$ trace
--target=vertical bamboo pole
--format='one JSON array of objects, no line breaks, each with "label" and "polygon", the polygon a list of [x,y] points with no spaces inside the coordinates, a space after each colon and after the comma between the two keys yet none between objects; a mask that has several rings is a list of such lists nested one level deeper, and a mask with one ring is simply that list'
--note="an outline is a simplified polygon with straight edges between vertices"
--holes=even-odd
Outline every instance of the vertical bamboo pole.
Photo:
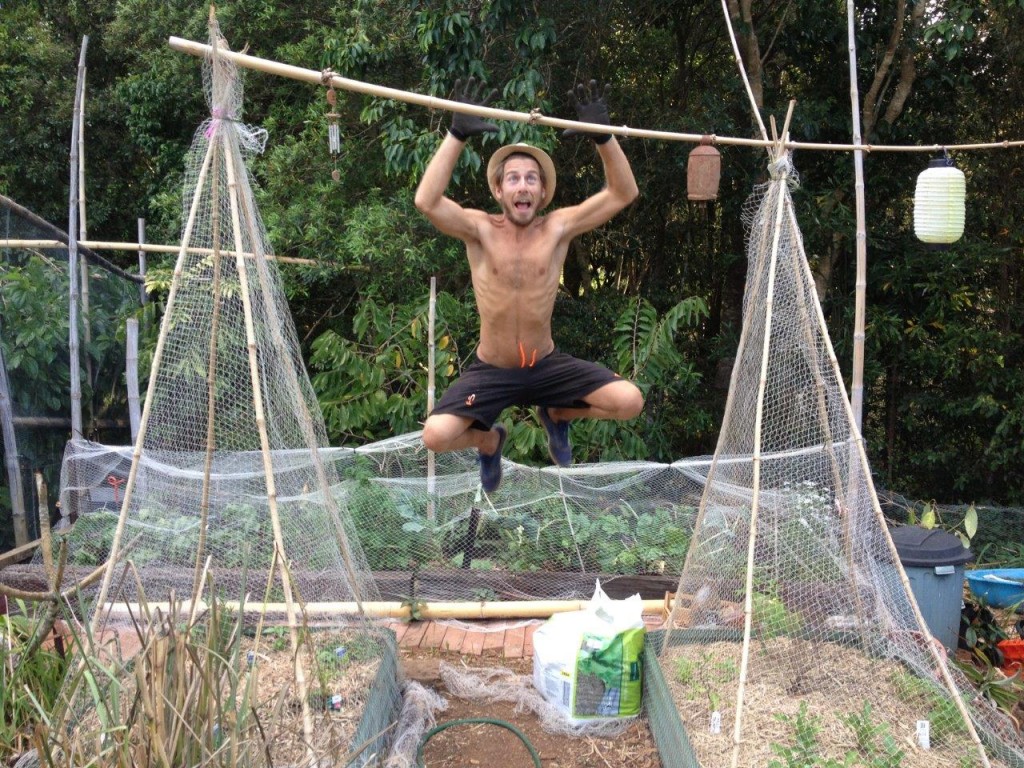
[{"label": "vertical bamboo pole", "polygon": [[[81,97],[77,106],[78,134],[77,141],[78,153],[77,172],[79,241],[87,241],[86,201],[87,191],[85,185],[85,113],[87,70],[84,57],[79,63],[79,72],[78,76],[81,80]],[[81,303],[83,326],[83,337],[87,350],[91,345],[91,313],[89,265],[87,260],[80,254],[80,271]],[[85,376],[91,393],[94,382],[94,374],[91,356],[87,353],[84,357]],[[90,401],[88,412],[92,414],[93,409]]]},{"label": "vertical bamboo pole", "polygon": [[2,434],[5,466],[7,473],[11,499],[13,523],[16,547],[27,544],[29,540],[24,494],[13,416],[12,401],[10,395],[10,386],[2,346],[0,346],[0,430]]},{"label": "vertical bamboo pole", "polygon": [[[215,148],[210,187],[213,278],[211,289],[213,305],[207,365],[207,420],[206,441],[200,505],[199,538],[195,559],[192,604],[197,606],[202,590],[202,566],[206,556],[205,551],[209,521],[210,493],[212,464],[215,447],[216,397],[218,340],[221,306],[221,286],[222,270],[220,224],[220,169],[222,164],[233,162],[229,151],[225,153]],[[220,144],[216,129],[211,137],[211,143]]]},{"label": "vertical bamboo pole", "polygon": [[214,139],[223,143],[236,256],[236,266],[239,276],[239,292],[243,308],[256,425],[259,433],[266,485],[268,506],[276,549],[279,553],[280,571],[293,657],[297,693],[302,703],[303,727],[309,759],[315,763],[316,757],[313,751],[313,729],[305,673],[299,652],[298,613],[293,591],[277,501],[276,483],[262,392],[262,382],[257,357],[256,336],[250,290],[244,256],[244,243],[242,235],[238,195],[238,183],[226,131],[222,130],[214,133]]},{"label": "vertical bamboo pole", "polygon": [[754,561],[760,498],[761,446],[765,393],[767,385],[767,373],[771,347],[772,314],[774,297],[774,288],[783,212],[785,177],[773,181],[772,186],[775,190],[777,208],[773,234],[772,250],[768,270],[768,281],[765,308],[765,326],[761,364],[755,413],[753,452],[753,474],[750,528],[748,542],[744,611],[744,630],[734,723],[731,767],[738,768],[741,744],[743,707],[747,678],[753,615],[753,592]]},{"label": "vertical bamboo pole", "polygon": [[[866,291],[866,264],[867,258],[866,231],[865,190],[862,149],[853,151],[855,182],[856,231],[856,260],[855,315],[852,377],[851,388],[851,403],[854,423],[858,437],[862,429]],[[854,0],[847,0],[847,11],[851,112],[854,145],[861,145],[861,127],[855,34],[855,19]]]},{"label": "vertical bamboo pole", "polygon": [[[436,276],[431,276],[428,311],[428,369],[427,392],[426,415],[429,416],[434,407],[436,379],[436,356],[435,333],[436,311]],[[436,457],[434,451],[428,450],[427,455],[427,519],[433,521],[435,514],[434,493],[435,489]]]},{"label": "vertical bamboo pole", "polygon": [[138,438],[140,419],[140,404],[138,366],[139,325],[137,318],[127,318],[126,323],[126,382],[128,405],[131,439],[133,446]]},{"label": "vertical bamboo pole", "polygon": [[[137,235],[139,247],[138,253],[139,275],[145,281],[147,267],[146,260],[146,250],[142,247],[145,243],[145,237],[146,219],[139,217],[137,223]],[[140,294],[140,302],[143,306],[148,302],[148,296],[144,282],[139,288]]]},{"label": "vertical bamboo pole", "polygon": [[80,53],[73,116],[70,161],[68,245],[69,305],[70,405],[71,409],[72,439],[83,439],[82,419],[80,350],[78,320],[80,296],[78,250],[78,152],[78,136],[80,128],[80,105],[84,88],[83,75],[89,36],[83,36]]}]

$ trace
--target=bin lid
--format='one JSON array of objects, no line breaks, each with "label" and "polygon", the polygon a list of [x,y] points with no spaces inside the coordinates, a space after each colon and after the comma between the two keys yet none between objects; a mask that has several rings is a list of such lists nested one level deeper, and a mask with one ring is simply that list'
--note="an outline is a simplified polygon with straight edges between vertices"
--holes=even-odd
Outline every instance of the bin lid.
[{"label": "bin lid", "polygon": [[941,529],[927,529],[916,526],[903,526],[892,529],[890,533],[900,558],[901,565],[915,567],[927,567],[964,564],[975,557],[969,548],[965,548],[957,536]]}]

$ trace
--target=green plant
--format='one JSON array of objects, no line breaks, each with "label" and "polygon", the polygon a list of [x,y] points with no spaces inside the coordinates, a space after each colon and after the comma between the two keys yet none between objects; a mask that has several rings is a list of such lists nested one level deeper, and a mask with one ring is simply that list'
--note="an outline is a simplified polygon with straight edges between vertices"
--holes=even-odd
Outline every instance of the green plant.
[{"label": "green plant", "polygon": [[776,719],[792,727],[794,732],[794,743],[790,745],[771,744],[771,751],[783,759],[769,761],[769,768],[843,768],[854,765],[856,761],[856,753],[848,752],[842,761],[821,756],[818,737],[821,728],[820,718],[809,715],[806,701],[802,701],[796,716],[776,714]]},{"label": "green plant", "polygon": [[[251,764],[263,756],[266,745],[257,720],[250,675],[241,661],[242,612],[225,611],[211,583],[208,607],[192,624],[181,624],[175,617],[182,615],[180,606],[174,601],[166,613],[142,606],[134,627],[141,648],[128,666],[85,627],[75,635],[76,662],[69,675],[66,700],[69,706],[54,713],[52,726],[45,728],[43,764],[53,766],[100,764],[116,767],[142,764],[158,756],[167,765],[207,765]],[[82,720],[81,712],[88,710],[96,715]]]},{"label": "green plant", "polygon": [[45,649],[33,640],[38,628],[37,615],[21,600],[17,600],[11,607],[11,613],[0,615],[0,764],[7,764],[11,759],[29,748],[34,730],[46,713],[52,710],[62,685],[68,663],[66,655],[56,650]]},{"label": "green plant", "polygon": [[765,587],[754,592],[752,596],[753,608],[753,619],[762,639],[768,639],[780,636],[797,636],[803,628],[803,620],[800,614],[789,610],[781,598],[778,584],[770,583]]},{"label": "green plant", "polygon": [[940,743],[965,732],[966,728],[959,710],[946,691],[935,683],[926,680],[905,670],[894,670],[890,675],[890,681],[903,700],[916,709],[925,713],[923,718],[930,721],[930,738],[933,743]]},{"label": "green plant", "polygon": [[282,651],[288,648],[290,643],[289,632],[288,627],[280,626],[274,626],[272,627],[267,627],[262,630],[262,634],[270,640],[270,649],[274,651]]},{"label": "green plant", "polygon": [[978,513],[974,504],[969,505],[964,514],[963,520],[958,524],[944,524],[935,501],[929,501],[924,503],[921,509],[911,508],[908,512],[908,523],[927,529],[941,528],[957,536],[965,548],[969,547],[978,529]]},{"label": "green plant", "polygon": [[865,699],[861,710],[839,717],[840,721],[849,727],[853,733],[859,754],[868,761],[869,768],[899,768],[906,754],[888,731],[888,727],[883,723],[876,724],[872,718],[871,703]]},{"label": "green plant", "polygon": [[680,656],[675,663],[675,676],[677,681],[683,685],[687,685],[693,681],[695,672],[698,665],[697,661],[685,658]]},{"label": "green plant", "polygon": [[979,663],[988,666],[1001,666],[1004,660],[1002,651],[998,647],[999,642],[1008,638],[1006,631],[1001,627],[996,616],[983,599],[965,600],[960,614],[959,646],[970,651]]},{"label": "green plant", "polygon": [[957,665],[981,694],[1015,722],[1018,722],[1016,715],[1016,710],[1024,698],[1024,680],[1022,671],[1019,667],[1012,676],[1007,677],[995,666],[987,663],[980,665],[969,663],[964,663],[957,661]]}]

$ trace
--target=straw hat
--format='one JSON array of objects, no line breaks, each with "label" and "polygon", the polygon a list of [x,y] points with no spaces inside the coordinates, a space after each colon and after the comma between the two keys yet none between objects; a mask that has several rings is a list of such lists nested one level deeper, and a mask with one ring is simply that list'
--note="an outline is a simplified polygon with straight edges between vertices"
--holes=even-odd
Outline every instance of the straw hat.
[{"label": "straw hat", "polygon": [[497,197],[499,179],[497,175],[498,169],[509,155],[516,154],[525,154],[536,160],[543,172],[545,193],[538,210],[545,208],[552,200],[556,186],[556,175],[554,163],[549,155],[542,150],[527,143],[517,143],[502,147],[493,153],[489,161],[487,169],[487,177],[492,193]]}]

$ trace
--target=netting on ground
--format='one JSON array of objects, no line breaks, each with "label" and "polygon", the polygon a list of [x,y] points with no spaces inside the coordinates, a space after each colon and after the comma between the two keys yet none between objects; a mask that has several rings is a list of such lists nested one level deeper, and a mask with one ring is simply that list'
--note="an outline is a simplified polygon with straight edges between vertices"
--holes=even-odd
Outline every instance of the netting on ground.
[{"label": "netting on ground", "polygon": [[691,765],[764,765],[796,748],[818,750],[816,759],[841,761],[850,749],[864,763],[939,766],[987,765],[992,760],[1021,760],[1024,754],[1016,728],[947,661],[945,649],[929,635],[892,544],[857,435],[806,260],[790,194],[796,177],[789,156],[782,155],[770,166],[771,181],[755,189],[744,210],[748,257],[743,329],[715,457],[712,462],[677,593],[693,595],[689,605],[676,604],[661,645],[660,665],[692,744]]},{"label": "netting on ground", "polygon": [[117,755],[137,754],[170,764],[348,765],[348,750],[361,751],[353,764],[360,765],[382,753],[399,702],[394,638],[367,619],[363,606],[379,597],[350,516],[337,506],[335,468],[320,459],[327,441],[262,221],[256,209],[245,157],[262,148],[263,133],[243,124],[240,73],[217,51],[226,45],[211,23],[213,54],[204,64],[204,81],[212,115],[197,131],[187,163],[180,248],[153,363],[137,441],[131,453],[92,476],[74,461],[64,463],[66,488],[92,484],[108,491],[107,514],[93,512],[97,494],[64,491],[64,502],[81,517],[65,536],[72,563],[99,546],[94,563],[108,562],[93,586],[82,593],[89,618],[79,632],[89,645],[84,674],[70,677],[62,748],[75,764],[114,764]]}]

